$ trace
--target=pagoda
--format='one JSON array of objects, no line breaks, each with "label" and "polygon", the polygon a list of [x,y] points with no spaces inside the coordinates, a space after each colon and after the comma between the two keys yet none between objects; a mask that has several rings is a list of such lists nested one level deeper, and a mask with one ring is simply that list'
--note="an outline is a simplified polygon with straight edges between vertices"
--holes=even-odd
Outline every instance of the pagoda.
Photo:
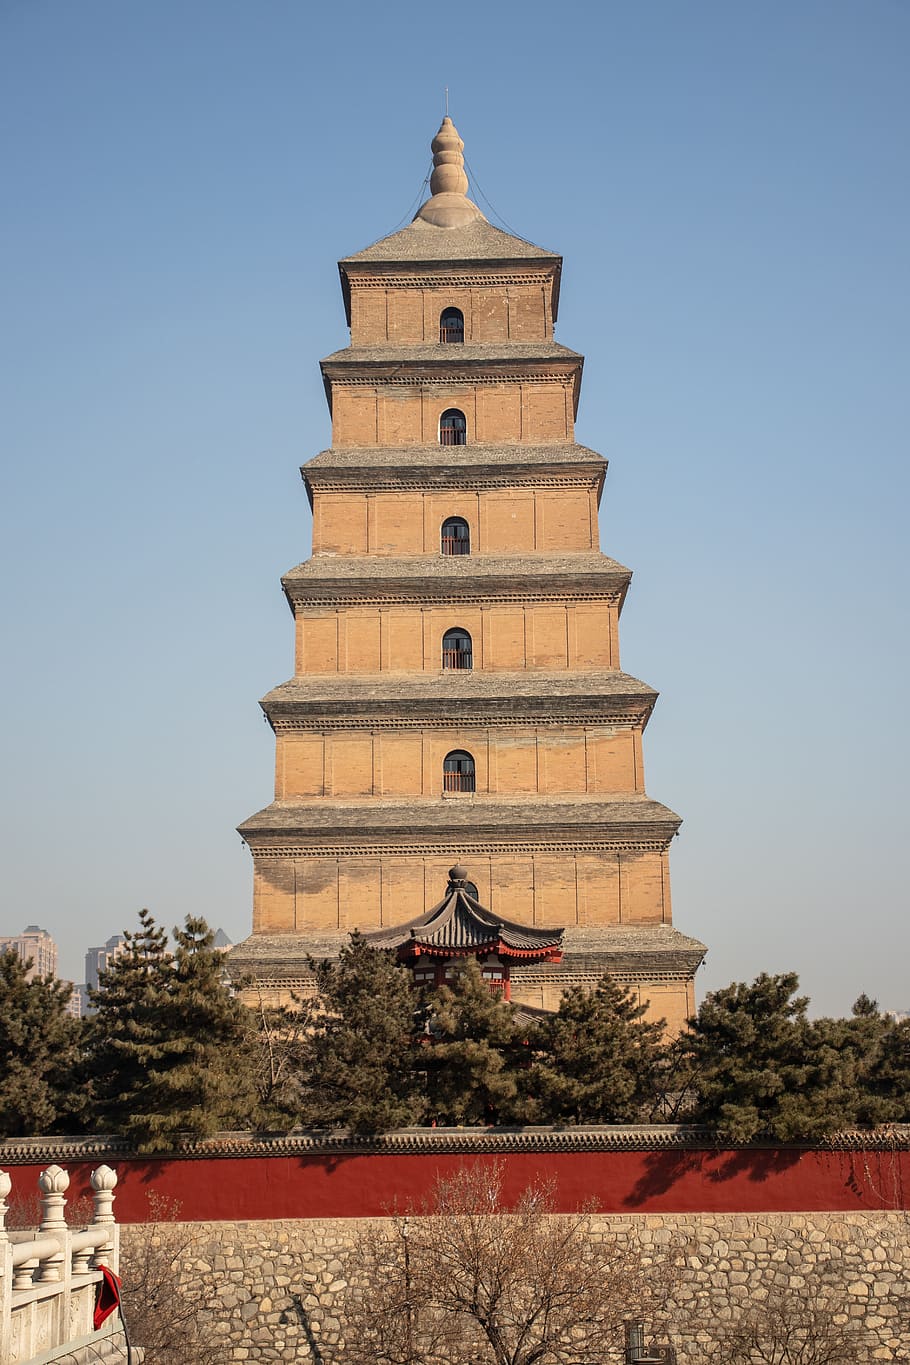
[{"label": "pagoda", "polygon": [[620,669],[618,625],[631,572],[599,550],[598,515],[607,461],[573,438],[584,357],[554,341],[562,258],[492,226],[468,197],[462,141],[448,116],[433,141],[431,194],[408,226],[338,263],[352,344],[321,362],[332,425],[332,445],[301,469],[313,515],[313,556],[282,579],[296,627],[296,675],[262,700],[277,740],[275,801],[239,827],[254,859],[253,933],[231,953],[231,969],[271,1000],[313,989],[309,959],[335,955],[355,928],[444,980],[446,933],[452,961],[473,941],[482,959],[507,963],[508,989],[516,1003],[552,1010],[570,985],[593,985],[609,971],[675,1031],[694,1010],[693,977],[706,949],[672,927],[668,851],[681,820],[645,792],[641,739],[657,693]]}]

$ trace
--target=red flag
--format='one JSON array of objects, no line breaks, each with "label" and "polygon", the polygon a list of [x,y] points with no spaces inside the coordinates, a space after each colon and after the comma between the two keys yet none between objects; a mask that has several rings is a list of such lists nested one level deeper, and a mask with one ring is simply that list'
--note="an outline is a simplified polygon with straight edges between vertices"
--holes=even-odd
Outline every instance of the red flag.
[{"label": "red flag", "polygon": [[100,1266],[102,1280],[97,1284],[95,1305],[93,1319],[94,1329],[98,1330],[106,1320],[120,1305],[120,1280],[107,1266]]}]

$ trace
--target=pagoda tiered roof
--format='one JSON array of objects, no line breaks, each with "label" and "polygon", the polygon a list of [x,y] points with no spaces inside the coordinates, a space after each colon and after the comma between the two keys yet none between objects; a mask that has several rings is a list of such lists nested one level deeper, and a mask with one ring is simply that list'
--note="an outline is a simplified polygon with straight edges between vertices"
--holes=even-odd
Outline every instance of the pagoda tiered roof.
[{"label": "pagoda tiered roof", "polygon": [[403,229],[380,239],[364,249],[342,259],[338,264],[343,276],[351,268],[361,265],[421,263],[508,262],[523,261],[561,265],[562,256],[502,230],[490,224],[472,203],[477,215],[462,225],[442,227],[429,223],[419,216]]},{"label": "pagoda tiered roof", "polygon": [[555,554],[539,552],[518,554],[449,556],[445,562],[445,576],[440,573],[440,555],[428,554],[403,556],[355,555],[319,555],[301,564],[282,576],[282,586],[291,605],[346,599],[355,594],[360,602],[422,598],[451,601],[516,601],[528,598],[566,600],[614,599],[621,607],[632,576],[630,569],[598,551]]},{"label": "pagoda tiered roof", "polygon": [[355,844],[367,836],[372,846],[403,846],[411,848],[422,840],[442,848],[456,837],[461,844],[484,846],[517,839],[523,843],[567,841],[588,846],[599,841],[666,847],[675,835],[682,819],[667,807],[639,792],[614,794],[507,797],[475,795],[438,798],[317,797],[275,801],[237,827],[247,841],[321,845],[334,839]]},{"label": "pagoda tiered roof", "polygon": [[313,674],[296,677],[271,690],[260,702],[272,725],[323,722],[334,716],[350,717],[363,712],[376,723],[384,718],[402,719],[402,707],[410,720],[431,718],[439,722],[449,715],[459,724],[467,713],[483,716],[489,723],[497,717],[532,716],[595,719],[600,723],[633,722],[645,725],[659,693],[647,684],[618,670],[590,670],[550,672],[458,670],[418,673]]},{"label": "pagoda tiered roof", "polygon": [[324,450],[303,465],[301,471],[308,487],[324,488],[339,484],[357,486],[359,478],[368,477],[370,488],[397,487],[410,474],[423,488],[437,483],[450,489],[453,477],[487,480],[491,478],[532,483],[542,478],[594,478],[599,489],[607,467],[607,459],[599,453],[581,444],[562,442],[533,445],[474,442],[460,446],[445,446],[434,443],[405,446],[341,446]]}]

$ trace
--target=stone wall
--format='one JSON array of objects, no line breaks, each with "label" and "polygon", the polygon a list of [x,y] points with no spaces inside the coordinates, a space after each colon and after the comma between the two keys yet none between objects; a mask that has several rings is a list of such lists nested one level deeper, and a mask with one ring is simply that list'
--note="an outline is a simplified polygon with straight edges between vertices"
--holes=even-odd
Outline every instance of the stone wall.
[{"label": "stone wall", "polygon": [[[742,1214],[645,1214],[598,1216],[592,1221],[594,1234],[632,1238],[645,1256],[658,1261],[672,1255],[679,1263],[679,1277],[662,1330],[678,1348],[680,1365],[696,1360],[698,1333],[734,1318],[749,1304],[790,1300],[811,1306],[818,1285],[840,1304],[839,1320],[861,1324],[871,1340],[857,1350],[856,1361],[898,1361],[910,1358],[910,1251],[907,1212]],[[187,1243],[180,1259],[180,1275],[190,1284],[204,1277],[212,1286],[211,1333],[223,1345],[218,1358],[226,1363],[296,1360],[323,1365],[342,1361],[346,1258],[370,1223],[362,1218],[180,1224]],[[130,1225],[122,1228],[123,1257],[151,1232],[148,1225]]]}]

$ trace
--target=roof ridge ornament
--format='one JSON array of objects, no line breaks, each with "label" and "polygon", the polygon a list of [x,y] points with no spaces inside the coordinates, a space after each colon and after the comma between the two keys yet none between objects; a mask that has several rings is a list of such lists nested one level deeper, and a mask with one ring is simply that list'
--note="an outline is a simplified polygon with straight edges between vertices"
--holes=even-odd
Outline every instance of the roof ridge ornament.
[{"label": "roof ridge ornament", "polygon": [[431,145],[434,167],[430,181],[431,197],[418,210],[416,217],[436,227],[449,228],[460,227],[477,220],[486,221],[478,207],[467,197],[468,179],[464,169],[464,143],[447,112]]}]

